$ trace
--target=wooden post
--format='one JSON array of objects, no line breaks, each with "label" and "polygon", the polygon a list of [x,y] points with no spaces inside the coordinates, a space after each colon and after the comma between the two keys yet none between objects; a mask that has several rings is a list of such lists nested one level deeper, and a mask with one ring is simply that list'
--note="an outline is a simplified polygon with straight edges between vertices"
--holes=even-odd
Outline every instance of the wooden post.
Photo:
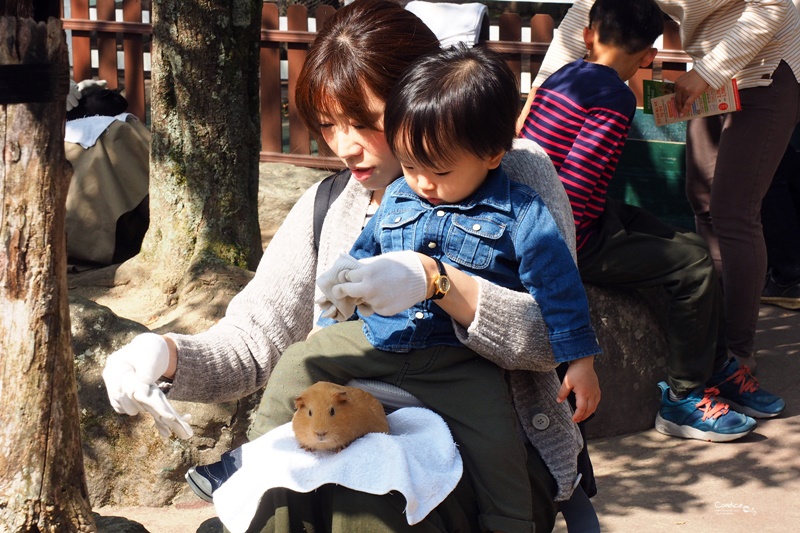
[{"label": "wooden post", "polygon": [[[280,51],[279,44],[275,42],[260,43],[260,107],[261,129],[261,151],[278,153],[282,153],[282,118],[280,64]],[[279,30],[279,17],[278,6],[273,3],[265,2],[262,7],[261,24],[261,30]]]},{"label": "wooden post", "polygon": [[[296,85],[307,54],[308,46],[302,43],[288,43],[287,47],[288,75],[288,118],[290,130],[290,142],[289,149],[290,153],[308,155],[311,148],[309,131],[300,117],[295,104],[295,97]],[[299,4],[289,5],[287,12],[287,23],[289,31],[308,31],[308,12],[305,6]]]},{"label": "wooden post", "polygon": [[65,96],[68,88],[67,48],[60,20],[52,17],[45,23],[26,18],[4,17],[0,19],[0,138],[3,160],[0,194],[0,390],[0,532],[96,532],[86,491],[66,286],[65,202],[71,171],[64,157]]}]

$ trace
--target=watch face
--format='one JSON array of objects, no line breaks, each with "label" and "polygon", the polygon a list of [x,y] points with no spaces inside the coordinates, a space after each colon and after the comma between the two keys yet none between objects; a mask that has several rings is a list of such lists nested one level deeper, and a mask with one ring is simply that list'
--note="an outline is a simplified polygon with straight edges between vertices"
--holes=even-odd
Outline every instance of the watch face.
[{"label": "watch face", "polygon": [[446,294],[450,289],[451,284],[448,277],[439,277],[436,282],[438,293]]}]

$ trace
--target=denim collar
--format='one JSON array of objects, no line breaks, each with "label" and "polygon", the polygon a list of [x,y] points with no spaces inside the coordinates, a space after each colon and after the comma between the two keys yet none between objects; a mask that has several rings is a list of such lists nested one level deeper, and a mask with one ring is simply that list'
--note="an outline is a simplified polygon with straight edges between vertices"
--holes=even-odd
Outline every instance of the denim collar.
[{"label": "denim collar", "polygon": [[500,165],[497,169],[490,170],[484,182],[470,197],[457,204],[447,204],[433,205],[422,199],[410,188],[403,177],[396,180],[387,188],[387,192],[397,198],[415,202],[425,209],[431,210],[444,207],[467,211],[479,205],[487,206],[501,212],[510,213],[511,209],[510,180]]}]

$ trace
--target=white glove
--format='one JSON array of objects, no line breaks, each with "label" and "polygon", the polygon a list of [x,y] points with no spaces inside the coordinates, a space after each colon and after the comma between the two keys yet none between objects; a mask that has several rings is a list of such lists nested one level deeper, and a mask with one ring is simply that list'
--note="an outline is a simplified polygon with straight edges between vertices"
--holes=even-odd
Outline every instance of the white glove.
[{"label": "white glove", "polygon": [[426,299],[428,289],[427,276],[418,254],[412,251],[397,251],[359,260],[360,267],[345,272],[346,282],[334,286],[332,290],[334,297],[338,299],[351,298],[358,302],[358,308],[361,314],[365,316],[375,313],[385,316],[390,316],[401,312]]},{"label": "white glove", "polygon": [[92,86],[96,86],[104,89],[107,85],[107,80],[100,80],[88,79],[80,82],[77,85],[78,90],[82,92],[88,87]]},{"label": "white glove", "polygon": [[352,316],[358,303],[355,299],[347,297],[342,297],[338,298],[333,295],[333,287],[346,280],[345,276],[350,270],[361,267],[359,262],[347,253],[340,253],[331,268],[319,276],[317,280],[317,284],[323,294],[314,301],[319,305],[323,312],[321,316],[324,318],[332,318],[337,321],[341,322],[346,320]]},{"label": "white glove", "polygon": [[69,86],[69,91],[67,95],[66,102],[66,110],[70,111],[79,105],[79,101],[82,96],[78,85],[75,81],[70,79]]},{"label": "white glove", "polygon": [[111,405],[116,412],[133,416],[145,411],[152,415],[159,433],[164,436],[169,436],[170,432],[174,433],[180,438],[189,438],[194,434],[188,423],[189,415],[182,416],[177,413],[155,383],[166,372],[169,362],[169,351],[166,341],[159,335],[152,333],[137,335],[129,344],[109,355],[102,373]]}]

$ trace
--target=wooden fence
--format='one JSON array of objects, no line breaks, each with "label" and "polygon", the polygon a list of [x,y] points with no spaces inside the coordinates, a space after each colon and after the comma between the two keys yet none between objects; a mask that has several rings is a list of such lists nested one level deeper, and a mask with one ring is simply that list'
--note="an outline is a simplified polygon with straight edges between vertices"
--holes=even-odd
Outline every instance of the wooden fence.
[{"label": "wooden fence", "polygon": [[[308,11],[303,5],[292,5],[287,8],[286,29],[280,29],[280,20],[277,4],[265,3],[262,8],[260,73],[261,93],[261,162],[280,162],[313,167],[341,167],[340,161],[329,154],[317,153],[308,131],[300,119],[294,104],[294,88],[309,45],[315,39],[315,31],[309,31]],[[128,110],[146,122],[148,110],[147,88],[150,70],[145,68],[145,54],[149,52],[153,26],[149,22],[150,0],[96,0],[96,17],[90,21],[89,0],[70,0],[70,17],[64,19],[64,28],[71,31],[73,78],[79,81],[94,77],[107,80],[110,88],[123,89],[130,106]],[[554,23],[550,15],[536,15],[524,22],[530,30],[531,42],[523,41],[523,19],[513,12],[500,15],[495,34],[487,43],[490,48],[503,54],[511,68],[521,80],[524,73],[534,77],[552,39]],[[640,70],[630,83],[641,106],[641,80],[656,76],[673,77],[684,70],[689,58],[681,51],[677,25],[669,22],[664,33],[663,46],[652,67]],[[319,6],[315,12],[313,22],[318,29],[336,9],[330,6]],[[281,53],[284,47],[287,70],[285,78],[281,76]],[[92,65],[92,52],[97,56],[96,69]],[[118,64],[118,53],[123,58],[124,68]]]}]

